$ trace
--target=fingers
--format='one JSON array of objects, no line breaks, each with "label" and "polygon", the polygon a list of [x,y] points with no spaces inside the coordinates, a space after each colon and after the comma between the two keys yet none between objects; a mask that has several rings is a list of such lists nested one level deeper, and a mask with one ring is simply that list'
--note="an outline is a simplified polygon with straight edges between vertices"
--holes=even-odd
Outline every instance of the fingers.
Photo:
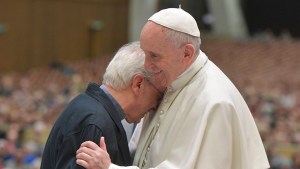
[{"label": "fingers", "polygon": [[80,148],[76,151],[76,162],[77,164],[82,166],[87,169],[106,169],[110,167],[111,161],[108,153],[107,152],[106,143],[105,145],[104,137],[101,137],[100,140],[99,145],[98,145],[91,141],[87,141],[81,144]]},{"label": "fingers", "polygon": [[101,136],[100,141],[100,148],[107,152],[106,144],[103,136],[102,138]]},{"label": "fingers", "polygon": [[99,160],[103,158],[101,152],[106,153],[106,151],[101,150],[99,146],[97,150],[85,147],[81,147],[77,150],[76,155],[76,162],[77,164],[82,166],[87,169],[94,169],[97,165],[98,167]]},{"label": "fingers", "polygon": [[89,169],[90,168],[88,163],[85,161],[81,159],[78,159],[77,157],[76,162],[77,164],[87,169]]},{"label": "fingers", "polygon": [[95,150],[99,148],[99,146],[95,143],[92,141],[86,141],[82,143],[80,147],[85,147]]},{"label": "fingers", "polygon": [[85,141],[87,142],[82,143],[80,148],[76,151],[76,154],[82,153],[89,156],[93,156],[95,152],[99,151],[103,151],[98,145],[93,142],[89,141]]},{"label": "fingers", "polygon": [[85,153],[89,150],[92,150],[90,149],[86,149],[88,148],[81,147],[76,153],[76,162],[77,164],[82,166],[87,169],[90,169],[92,164],[90,161],[91,157],[92,157],[92,153]]}]

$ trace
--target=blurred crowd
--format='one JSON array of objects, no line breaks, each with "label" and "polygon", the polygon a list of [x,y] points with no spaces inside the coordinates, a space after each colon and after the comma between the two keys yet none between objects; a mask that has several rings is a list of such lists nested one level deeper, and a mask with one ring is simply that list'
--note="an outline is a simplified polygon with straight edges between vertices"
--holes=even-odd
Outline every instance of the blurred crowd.
[{"label": "blurred crowd", "polygon": [[270,84],[267,86],[256,87],[250,82],[245,84],[241,90],[254,117],[267,151],[270,162],[274,169],[300,169],[300,99],[300,92],[299,88],[293,88],[285,82]]},{"label": "blurred crowd", "polygon": [[87,84],[91,81],[99,83],[101,82],[102,73],[110,57],[104,57],[90,61],[86,60],[70,64],[54,64],[49,67],[37,68],[24,73],[13,73],[5,74],[0,77],[0,164],[0,169],[39,169],[42,151],[49,133],[54,122],[59,114],[70,100],[79,93],[84,91]]},{"label": "blurred crowd", "polygon": [[[298,79],[300,68],[297,64],[299,60],[294,53],[294,50],[299,52],[300,48],[299,42],[287,42],[270,41],[266,42],[254,41],[246,41],[239,42],[212,40],[203,40],[203,46],[201,47],[207,54],[234,82],[244,97],[254,117],[267,151],[270,163],[273,169],[300,169],[300,80]],[[79,93],[85,90],[86,86],[90,80],[100,84],[103,72],[111,56],[101,57],[90,60],[85,60],[71,63],[57,64],[47,67],[33,69],[24,73],[13,73],[5,74],[0,76],[0,169],[40,169],[40,160],[44,145],[53,123],[59,114],[70,100]]]}]

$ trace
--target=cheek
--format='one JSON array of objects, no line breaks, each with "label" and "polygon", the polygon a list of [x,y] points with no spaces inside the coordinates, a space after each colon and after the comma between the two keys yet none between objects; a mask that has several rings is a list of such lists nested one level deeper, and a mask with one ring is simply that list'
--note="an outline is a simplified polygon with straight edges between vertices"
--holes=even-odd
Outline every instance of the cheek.
[{"label": "cheek", "polygon": [[[152,96],[151,105],[153,106],[157,106],[157,104],[159,97],[156,93],[158,91],[156,91],[152,93],[153,95]],[[154,93],[156,94],[153,94]]]}]

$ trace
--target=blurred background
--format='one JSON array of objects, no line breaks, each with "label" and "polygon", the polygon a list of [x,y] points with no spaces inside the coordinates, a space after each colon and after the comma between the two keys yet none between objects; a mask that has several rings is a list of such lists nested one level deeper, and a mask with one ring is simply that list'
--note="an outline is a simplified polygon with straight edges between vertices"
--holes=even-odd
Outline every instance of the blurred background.
[{"label": "blurred background", "polygon": [[138,40],[140,31],[149,16],[160,9],[180,6],[194,16],[198,23],[201,33],[202,41],[201,48],[228,76],[236,85],[244,97],[255,119],[268,154],[272,169],[300,169],[300,16],[300,0],[228,0],[224,1],[216,0],[0,0],[0,169],[38,169],[45,142],[53,123],[66,104],[79,93],[84,91],[88,82],[92,81],[100,83],[104,69],[117,49],[127,42]]}]

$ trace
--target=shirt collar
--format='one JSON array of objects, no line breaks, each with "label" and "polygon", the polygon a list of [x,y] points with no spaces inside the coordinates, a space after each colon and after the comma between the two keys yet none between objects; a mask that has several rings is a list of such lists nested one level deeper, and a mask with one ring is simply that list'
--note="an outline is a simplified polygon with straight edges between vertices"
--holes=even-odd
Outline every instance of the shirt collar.
[{"label": "shirt collar", "polygon": [[120,105],[117,101],[111,94],[106,87],[102,84],[100,87],[112,102],[114,105],[118,113],[122,120],[123,119],[125,118],[125,113]]}]

